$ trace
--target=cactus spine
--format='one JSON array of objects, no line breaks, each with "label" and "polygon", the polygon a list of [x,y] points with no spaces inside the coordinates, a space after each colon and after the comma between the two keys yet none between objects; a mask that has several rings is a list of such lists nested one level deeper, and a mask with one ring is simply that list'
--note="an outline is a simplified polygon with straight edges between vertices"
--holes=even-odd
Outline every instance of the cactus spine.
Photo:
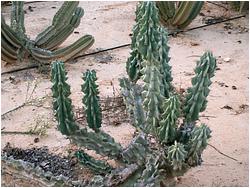
[{"label": "cactus spine", "polygon": [[100,127],[101,127],[102,119],[101,108],[99,102],[99,98],[98,93],[99,95],[98,87],[95,82],[96,82],[97,78],[96,77],[96,73],[93,69],[92,71],[88,70],[83,74],[84,85],[83,83],[82,87],[82,91],[84,94],[83,100],[82,101],[84,105],[84,109],[87,117],[87,122],[89,127],[93,129],[94,131],[98,132]]},{"label": "cactus spine", "polygon": [[70,95],[70,87],[66,82],[67,78],[67,74],[65,73],[64,66],[63,62],[58,61],[54,61],[52,65],[52,78],[51,78],[53,86],[52,87],[53,99],[54,97],[53,104],[53,109],[55,110],[58,123],[58,130],[63,134],[68,136],[74,133],[75,133],[75,131],[79,129],[78,125],[75,123],[72,110],[71,100],[68,96]]},{"label": "cactus spine", "polygon": [[195,76],[192,80],[192,87],[188,88],[186,97],[185,102],[184,110],[185,114],[185,121],[189,122],[193,122],[197,120],[199,117],[199,112],[203,112],[206,108],[207,101],[206,99],[210,91],[208,87],[212,84],[210,83],[212,83],[210,79],[214,76],[214,72],[216,67],[216,60],[213,56],[211,52],[206,52],[200,59],[197,63],[195,70],[196,75]]}]

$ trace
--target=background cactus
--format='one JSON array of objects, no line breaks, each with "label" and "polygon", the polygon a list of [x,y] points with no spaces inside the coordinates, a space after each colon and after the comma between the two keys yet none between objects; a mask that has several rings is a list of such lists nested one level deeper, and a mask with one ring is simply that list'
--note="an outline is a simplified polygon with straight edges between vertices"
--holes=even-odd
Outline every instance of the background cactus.
[{"label": "background cactus", "polygon": [[204,2],[200,1],[180,1],[176,2],[172,1],[158,1],[156,3],[159,10],[161,22],[166,26],[176,27],[174,28],[182,29],[188,26],[196,17],[199,13],[202,7]]},{"label": "background cactus", "polygon": [[92,71],[88,70],[83,74],[84,85],[83,83],[82,87],[82,91],[84,94],[83,100],[82,101],[84,105],[84,109],[85,111],[88,124],[88,126],[94,130],[94,131],[98,132],[100,127],[101,127],[102,117],[101,110],[99,102],[99,98],[98,93],[99,95],[98,87],[95,82],[96,82],[97,78],[96,77],[96,73],[93,69]]},{"label": "background cactus", "polygon": [[11,21],[11,28],[6,24],[2,14],[1,25],[1,40],[3,41],[3,45],[1,46],[2,52],[2,59],[7,62],[11,62],[22,61],[26,57],[27,57],[40,63],[46,63],[55,60],[67,61],[73,58],[82,53],[92,46],[94,42],[93,36],[89,35],[85,35],[69,46],[59,49],[56,48],[64,42],[79,24],[84,13],[83,9],[80,7],[78,7],[79,2],[75,1],[65,1],[62,6],[57,12],[52,21],[52,25],[47,28],[36,37],[35,41],[30,40],[25,34],[24,20],[23,1],[17,2],[12,2]]}]

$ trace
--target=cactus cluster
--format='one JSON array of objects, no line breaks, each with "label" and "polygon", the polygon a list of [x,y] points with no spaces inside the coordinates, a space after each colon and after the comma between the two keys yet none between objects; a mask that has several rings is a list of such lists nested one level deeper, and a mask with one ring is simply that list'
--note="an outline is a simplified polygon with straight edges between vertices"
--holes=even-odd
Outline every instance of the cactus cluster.
[{"label": "cactus cluster", "polygon": [[[174,175],[181,175],[186,171],[187,167],[200,165],[202,161],[201,156],[208,143],[208,140],[211,136],[211,131],[206,124],[198,125],[199,113],[206,109],[207,99],[209,92],[209,87],[216,68],[216,61],[211,52],[205,52],[196,65],[194,78],[192,80],[192,85],[185,94],[179,94],[175,89],[172,83],[172,79],[169,52],[167,31],[160,24],[159,12],[155,2],[140,2],[136,11],[136,24],[133,29],[131,52],[126,64],[128,78],[120,79],[121,92],[133,125],[136,129],[135,137],[125,149],[109,135],[102,130],[102,118],[96,72],[88,69],[83,75],[83,83],[82,87],[83,97],[82,102],[88,126],[84,127],[75,121],[70,95],[70,87],[67,83],[67,74],[62,61],[54,61],[52,65],[51,74],[53,101],[53,107],[58,124],[58,130],[69,138],[71,142],[85,149],[94,151],[102,156],[117,161],[120,167],[114,169],[104,160],[97,160],[80,149],[74,153],[81,164],[90,169],[96,174],[90,182],[71,182],[63,179],[60,185],[87,186],[158,186],[162,185],[162,179]],[[49,61],[55,52],[58,56],[66,51],[70,54],[65,57],[69,57],[84,44],[80,42],[75,45],[54,51],[50,51],[62,42],[73,28],[77,26],[83,13],[81,9],[77,8],[78,2],[65,2],[54,18],[52,25],[39,35],[35,42],[40,44],[39,48],[33,45],[35,43],[26,40],[22,20],[17,18],[21,17],[22,4],[17,4],[15,8],[20,7],[12,17],[17,21],[12,23],[15,30],[23,31],[23,37],[17,36],[14,30],[2,21],[2,31],[5,42],[12,43],[12,49],[5,45],[4,58],[10,58],[8,49],[18,54],[23,50],[29,50],[35,58]],[[55,36],[59,37],[56,43],[50,42]],[[23,48],[23,41],[25,41],[25,48]]]},{"label": "cactus cluster", "polygon": [[156,3],[159,10],[160,19],[163,24],[169,27],[173,27],[178,29],[182,29],[188,26],[196,17],[199,13],[204,3],[203,1],[180,1],[176,2],[172,1],[157,1]]},{"label": "cactus cluster", "polygon": [[25,33],[24,18],[23,1],[12,2],[11,20],[11,24],[9,27],[6,23],[2,14],[1,18],[1,39],[2,43],[1,48],[2,52],[1,52],[3,60],[10,63],[22,60],[27,57],[31,60],[41,63],[45,63],[50,62],[54,60],[59,60],[66,61],[71,59],[82,53],[90,47],[91,47],[94,42],[94,38],[90,35],[86,35],[80,38],[75,42],[68,46],[63,48],[57,49],[72,33],[79,25],[84,12],[82,8],[78,6],[79,2],[75,1],[65,1],[61,7],[57,12],[52,21],[52,25],[47,28],[39,34],[34,41],[28,38]]},{"label": "cactus cluster", "polygon": [[[103,131],[101,127],[102,120],[101,110],[99,102],[97,79],[95,71],[87,70],[83,75],[83,80],[82,91],[84,95],[82,102],[87,119],[88,127],[80,128],[81,126],[76,123],[72,114],[71,100],[69,99],[70,87],[66,82],[66,74],[62,62],[58,61],[53,62],[52,67],[52,81],[53,85],[52,89],[54,100],[54,105],[53,105],[58,122],[58,128],[63,134],[67,135],[74,144],[89,150],[93,150],[98,154],[119,161],[120,167],[114,169],[105,162],[107,161],[97,160],[80,150],[75,153],[81,163],[92,170],[99,175],[95,176],[91,181],[89,185],[98,186],[159,186],[164,176],[183,174],[189,166],[201,165],[201,155],[207,144],[208,140],[211,136],[211,131],[205,124],[197,125],[197,121],[199,117],[199,113],[205,110],[211,82],[216,66],[216,61],[211,52],[206,52],[197,63],[195,70],[196,75],[192,80],[192,85],[185,94],[179,94],[175,89],[172,83],[172,79],[168,44],[167,31],[162,28],[159,23],[158,9],[155,2],[140,2],[136,11],[137,15],[136,19],[137,23],[133,30],[131,59],[130,57],[127,62],[127,71],[129,78],[124,78],[120,79],[120,84],[123,98],[125,103],[133,125],[136,129],[136,135],[129,145],[125,149],[108,134]],[[141,86],[137,83],[141,79]]]},{"label": "cactus cluster", "polygon": [[[132,119],[146,119],[141,124],[142,130],[149,134],[153,135],[158,142],[159,149],[159,153],[164,153],[163,158],[164,164],[158,168],[172,168],[173,172],[184,171],[186,166],[193,166],[201,164],[201,154],[207,145],[207,141],[211,136],[211,131],[205,124],[197,125],[197,121],[199,118],[199,113],[206,109],[207,99],[209,92],[209,87],[216,68],[216,60],[211,52],[205,52],[197,63],[195,70],[195,75],[192,81],[192,86],[188,88],[186,93],[180,94],[175,90],[172,84],[171,66],[169,64],[170,59],[169,54],[168,38],[167,31],[163,29],[159,23],[158,10],[156,6],[164,2],[141,2],[137,9],[137,20],[132,39],[132,43],[137,45],[131,45],[132,55],[136,57],[136,51],[141,58],[140,64],[136,71],[127,69],[129,79],[126,78],[120,79],[123,97],[127,107],[129,107]],[[136,102],[133,92],[133,88],[136,88],[139,78],[142,82],[143,92],[137,92],[138,98],[141,96],[143,108],[140,113],[136,113]],[[131,76],[131,72],[140,72],[140,76],[135,79]],[[193,3],[184,2],[188,4],[181,6],[183,10],[179,10],[179,12],[183,11]],[[126,65],[131,64],[131,69],[136,67],[132,66],[133,62],[128,60]],[[181,24],[184,25],[188,22],[184,20]],[[182,15],[177,16],[180,22]],[[170,4],[173,2],[165,2]]]}]

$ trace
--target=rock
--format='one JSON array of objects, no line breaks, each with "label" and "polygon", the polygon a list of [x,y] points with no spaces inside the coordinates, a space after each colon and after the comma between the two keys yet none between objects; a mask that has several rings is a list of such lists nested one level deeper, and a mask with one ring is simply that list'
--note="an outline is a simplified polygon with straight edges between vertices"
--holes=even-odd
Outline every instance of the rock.
[{"label": "rock", "polygon": [[231,58],[227,57],[229,58],[224,58],[223,61],[226,62],[230,62],[231,60]]}]

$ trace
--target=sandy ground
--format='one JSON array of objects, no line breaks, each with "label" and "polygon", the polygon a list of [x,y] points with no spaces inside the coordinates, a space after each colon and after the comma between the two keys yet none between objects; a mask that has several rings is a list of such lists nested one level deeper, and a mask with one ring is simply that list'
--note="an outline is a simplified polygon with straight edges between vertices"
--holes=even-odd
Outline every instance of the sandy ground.
[{"label": "sandy ground", "polygon": [[[217,58],[218,68],[211,87],[207,108],[200,120],[209,125],[213,132],[209,143],[224,153],[238,160],[237,161],[227,158],[208,146],[203,155],[204,162],[201,166],[193,168],[180,178],[176,186],[248,186],[249,179],[248,156],[249,139],[248,121],[249,117],[248,110],[249,77],[248,73],[249,45],[249,35],[248,31],[241,32],[243,28],[248,28],[248,17],[228,22],[231,28],[225,29],[226,24],[220,24],[180,34],[176,38],[171,37],[169,41],[171,62],[175,87],[185,89],[191,85],[191,79],[196,60],[206,50],[211,50]],[[32,93],[32,88],[36,87],[32,97],[36,99],[46,96],[41,102],[41,106],[26,106],[11,113],[1,121],[4,131],[26,131],[35,126],[43,124],[49,127],[47,131],[48,136],[40,137],[38,144],[33,142],[36,136],[24,135],[1,135],[1,148],[8,142],[19,147],[48,146],[52,152],[63,153],[68,147],[69,142],[55,129],[56,125],[51,108],[51,84],[47,76],[40,74],[36,68],[16,73],[3,75],[1,79],[1,115],[25,102],[26,95]],[[81,2],[80,5],[84,8],[85,13],[80,25],[76,30],[79,34],[73,33],[62,45],[68,45],[87,32],[95,37],[95,43],[86,53],[100,49],[104,49],[115,46],[130,43],[130,37],[131,29],[134,23],[136,2]],[[81,107],[82,94],[80,90],[82,82],[82,72],[88,69],[96,69],[101,97],[113,96],[113,84],[117,96],[119,91],[118,78],[126,76],[125,63],[129,55],[129,47],[126,47],[87,57],[66,64],[66,69],[69,77],[68,81],[71,86],[71,97],[75,108]],[[32,39],[50,23],[54,14],[63,2],[38,2],[40,3],[25,4],[25,16],[26,32]],[[119,142],[126,146],[132,138],[133,128],[125,122],[117,126],[104,124],[103,129],[112,135]],[[201,12],[206,16],[198,16],[189,27],[201,25],[203,17],[211,16],[225,18],[239,14],[207,3]],[[7,65],[2,61],[2,72],[26,65],[27,61],[17,65]],[[9,23],[10,7],[3,7],[2,12]],[[34,104],[39,105],[39,101],[35,99]],[[32,7],[33,11],[28,10],[28,6]],[[30,89],[27,93],[28,84]],[[231,107],[230,110],[224,106]]]}]

